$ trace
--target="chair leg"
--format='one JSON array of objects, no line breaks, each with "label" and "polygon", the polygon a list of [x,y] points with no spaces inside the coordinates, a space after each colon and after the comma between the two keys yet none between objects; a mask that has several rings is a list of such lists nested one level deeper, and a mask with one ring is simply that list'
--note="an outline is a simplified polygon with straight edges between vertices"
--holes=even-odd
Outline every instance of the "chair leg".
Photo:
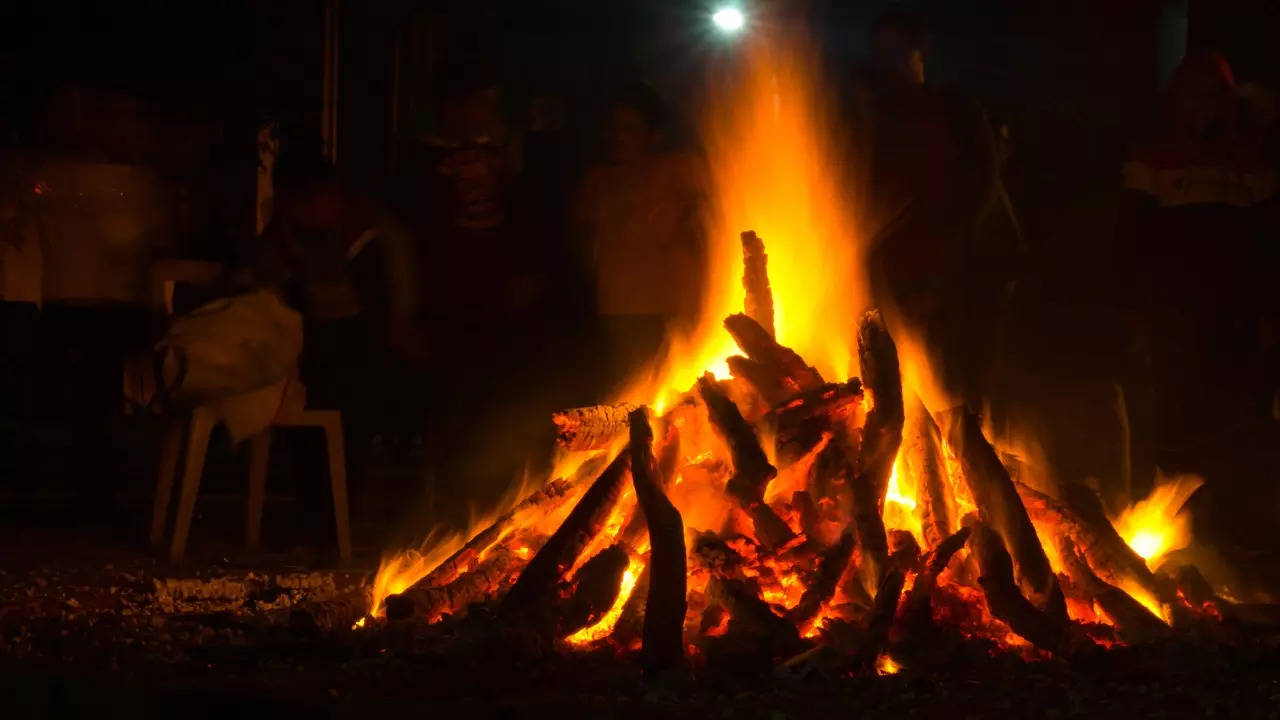
[{"label": "chair leg", "polygon": [[176,563],[183,559],[200,483],[210,435],[216,424],[216,418],[210,408],[198,407],[192,413],[188,433],[186,461],[184,467],[181,490],[170,554],[170,561]]},{"label": "chair leg", "polygon": [[249,480],[245,534],[245,544],[250,551],[260,550],[261,540],[261,525],[265,493],[265,488],[268,472],[271,437],[271,430],[267,429],[250,438]]},{"label": "chair leg", "polygon": [[349,562],[352,557],[347,490],[347,481],[345,449],[341,416],[335,413],[331,418],[326,419],[324,425],[335,516],[339,556],[343,562]]},{"label": "chair leg", "polygon": [[173,482],[180,456],[187,418],[183,416],[177,416],[169,419],[164,429],[158,462],[156,487],[153,504],[153,514],[149,541],[153,549],[160,549],[163,544],[167,522]]}]

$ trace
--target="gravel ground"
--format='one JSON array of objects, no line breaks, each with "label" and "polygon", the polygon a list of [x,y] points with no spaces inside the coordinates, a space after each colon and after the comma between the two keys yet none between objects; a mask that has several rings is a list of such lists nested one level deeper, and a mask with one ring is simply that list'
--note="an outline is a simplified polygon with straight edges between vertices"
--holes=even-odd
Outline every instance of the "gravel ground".
[{"label": "gravel ground", "polygon": [[1029,661],[974,644],[959,646],[940,666],[884,676],[850,677],[818,671],[799,678],[756,664],[695,666],[688,674],[645,680],[633,660],[610,652],[530,654],[519,644],[459,621],[454,635],[423,642],[421,629],[373,627],[324,635],[288,627],[287,611],[305,598],[323,598],[359,583],[367,570],[306,570],[281,559],[258,560],[253,569],[229,562],[178,571],[139,555],[103,548],[34,552],[10,546],[0,570],[0,690],[9,717],[227,717],[228,713],[288,712],[291,717],[372,717],[428,713],[445,717],[603,717],[796,718],[826,716],[880,718],[1097,717],[1280,717],[1280,650],[1273,641],[1246,637],[1228,645],[1204,640],[1112,649],[1086,661]]}]

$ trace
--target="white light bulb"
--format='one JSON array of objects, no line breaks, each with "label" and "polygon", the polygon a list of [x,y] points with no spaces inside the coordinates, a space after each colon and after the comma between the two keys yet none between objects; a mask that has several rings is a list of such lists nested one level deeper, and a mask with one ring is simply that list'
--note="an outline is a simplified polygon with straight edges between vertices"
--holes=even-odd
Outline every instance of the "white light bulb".
[{"label": "white light bulb", "polygon": [[712,20],[719,30],[728,34],[736,33],[742,29],[745,23],[745,18],[742,12],[738,9],[734,7],[725,7],[716,11],[712,16]]}]

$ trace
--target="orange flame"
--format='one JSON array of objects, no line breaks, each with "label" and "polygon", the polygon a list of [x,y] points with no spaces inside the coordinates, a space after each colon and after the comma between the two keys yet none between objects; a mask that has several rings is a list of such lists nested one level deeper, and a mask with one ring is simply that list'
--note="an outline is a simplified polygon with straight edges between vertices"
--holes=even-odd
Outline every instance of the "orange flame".
[{"label": "orange flame", "polygon": [[622,577],[618,594],[612,606],[595,624],[585,627],[565,638],[566,642],[575,645],[586,645],[610,636],[627,602],[634,590],[639,577],[644,567],[644,562],[638,558],[633,557],[630,562]]},{"label": "orange flame", "polygon": [[1192,542],[1191,515],[1183,507],[1190,497],[1203,483],[1203,479],[1195,475],[1167,475],[1159,474],[1154,488],[1147,497],[1132,504],[1113,519],[1113,525],[1133,550],[1145,560],[1152,569],[1157,568],[1168,553],[1187,547]]}]

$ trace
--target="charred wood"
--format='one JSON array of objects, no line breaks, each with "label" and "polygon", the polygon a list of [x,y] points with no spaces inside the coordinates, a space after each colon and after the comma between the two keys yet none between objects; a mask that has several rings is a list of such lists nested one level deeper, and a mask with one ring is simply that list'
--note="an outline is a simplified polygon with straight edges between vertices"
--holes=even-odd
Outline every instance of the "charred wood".
[{"label": "charred wood", "polygon": [[565,520],[529,563],[503,601],[502,610],[509,615],[541,612],[551,599],[552,589],[574,565],[582,552],[601,530],[621,495],[626,481],[630,462],[630,453],[624,448],[586,492]]},{"label": "charred wood", "polygon": [[616,440],[625,436],[628,428],[628,415],[637,405],[630,403],[619,403],[561,410],[553,413],[552,420],[556,427],[558,443],[569,450],[579,451],[605,449]]},{"label": "charred wood", "polygon": [[1106,584],[1118,586],[1135,584],[1152,597],[1165,599],[1158,582],[1143,560],[1125,541],[1106,517],[1100,503],[1090,490],[1081,486],[1066,486],[1069,502],[1061,502],[1024,484],[1015,483],[1016,488],[1031,518],[1040,524],[1054,528],[1056,532],[1065,536],[1083,556],[1089,567]]},{"label": "charred wood", "polygon": [[856,470],[852,477],[853,520],[864,576],[873,585],[879,585],[888,559],[888,545],[882,518],[885,495],[901,441],[904,418],[901,381],[896,347],[881,322],[877,312],[867,313],[859,330],[858,349],[865,386],[871,393],[873,405],[867,416]]},{"label": "charred wood", "polygon": [[539,508],[551,509],[567,496],[575,483],[564,479],[555,479],[523,500],[484,530],[477,534],[461,548],[421,579],[412,585],[409,590],[440,586],[454,581],[488,548],[503,537],[517,517],[528,511]]},{"label": "charred wood", "polygon": [[1065,572],[1072,582],[1083,590],[1115,623],[1123,639],[1130,642],[1143,642],[1168,636],[1171,632],[1169,626],[1126,592],[1101,580],[1091,569],[1089,565],[1070,541],[1064,538],[1058,544],[1058,550]]},{"label": "charred wood", "polygon": [[947,484],[940,432],[932,418],[919,400],[915,398],[905,416],[905,422],[902,452],[907,472],[916,479],[921,506],[921,522],[925,545],[930,548],[935,547],[951,535],[957,524],[956,513]]},{"label": "charred wood", "polygon": [[734,314],[725,319],[724,326],[749,359],[772,369],[777,375],[782,386],[788,391],[786,395],[793,395],[800,392],[814,389],[824,384],[822,377],[813,367],[807,365],[801,357],[791,349],[776,342],[769,332],[753,319],[745,314]]},{"label": "charred wood", "polygon": [[652,433],[645,408],[632,411],[630,418],[630,450],[633,482],[638,503],[648,526],[651,546],[649,568],[649,580],[642,634],[644,662],[649,670],[669,669],[684,663],[683,624],[687,606],[687,569],[683,522],[679,512],[663,492],[652,450]]},{"label": "charred wood", "polygon": [[999,534],[981,522],[972,527],[969,543],[971,550],[977,558],[980,573],[978,582],[985,595],[991,615],[1006,623],[1013,631],[1039,648],[1058,655],[1066,654],[1069,648],[1067,622],[1039,609],[1023,596],[1014,580],[1013,563]]},{"label": "charred wood", "polygon": [[778,461],[785,466],[803,457],[818,445],[825,433],[835,432],[838,425],[855,419],[861,408],[863,395],[861,381],[855,377],[844,384],[827,384],[813,390],[793,396],[776,406],[771,416],[776,428],[775,447]]},{"label": "charred wood", "polygon": [[511,574],[520,571],[525,565],[525,560],[502,544],[490,551],[476,567],[448,584],[436,587],[416,587],[397,595],[388,596],[385,601],[386,615],[389,620],[403,620],[412,617],[418,617],[433,621],[445,614],[455,613],[475,601],[499,592],[503,584]]},{"label": "charred wood", "polygon": [[968,540],[971,532],[970,528],[962,528],[938,544],[924,562],[923,569],[916,577],[907,598],[904,613],[904,625],[910,634],[915,635],[932,626],[932,593],[937,584],[937,579],[947,567],[955,553],[961,549]]},{"label": "charred wood", "polygon": [[368,611],[370,597],[366,588],[358,587],[323,600],[311,600],[301,603],[289,612],[289,627],[298,630],[325,632],[350,629]]},{"label": "charred wood", "polygon": [[734,472],[726,486],[727,491],[752,519],[757,539],[769,548],[780,547],[793,539],[796,535],[763,500],[766,486],[777,474],[777,470],[769,462],[752,427],[747,423],[734,403],[718,389],[708,374],[698,380],[698,389],[708,409],[708,413],[713,426],[729,446]]},{"label": "charred wood", "polygon": [[745,313],[754,320],[772,337],[776,337],[774,326],[774,310],[773,299],[767,271],[767,256],[763,242],[754,231],[744,231],[740,235],[743,249],[744,273],[742,280],[745,293]]},{"label": "charred wood", "polygon": [[712,600],[724,606],[730,613],[729,634],[741,634],[760,639],[769,652],[776,654],[782,653],[789,654],[795,651],[799,644],[799,635],[795,625],[776,614],[760,596],[758,587],[753,582],[714,576],[708,584],[708,593]]},{"label": "charred wood", "polygon": [[940,423],[946,441],[954,450],[983,522],[1002,539],[1001,550],[1012,557],[1020,584],[1037,607],[1041,608],[1056,622],[1065,623],[1067,617],[1065,599],[1022,500],[1007,471],[981,430],[977,416],[961,406],[941,414]]},{"label": "charred wood", "polygon": [[813,619],[824,603],[831,599],[840,578],[849,564],[854,550],[854,540],[852,532],[845,531],[837,543],[823,552],[815,576],[806,588],[798,603],[789,613],[789,617],[796,627],[801,627]]},{"label": "charred wood", "polygon": [[622,579],[630,560],[627,549],[618,543],[601,551],[581,566],[575,575],[573,591],[561,615],[559,635],[564,636],[569,635],[596,622],[611,608],[619,593]]},{"label": "charred wood", "polygon": [[878,586],[871,612],[868,617],[865,636],[853,659],[855,670],[864,670],[871,667],[877,657],[887,644],[889,631],[895,615],[905,581],[905,575],[898,569],[888,571]]}]

